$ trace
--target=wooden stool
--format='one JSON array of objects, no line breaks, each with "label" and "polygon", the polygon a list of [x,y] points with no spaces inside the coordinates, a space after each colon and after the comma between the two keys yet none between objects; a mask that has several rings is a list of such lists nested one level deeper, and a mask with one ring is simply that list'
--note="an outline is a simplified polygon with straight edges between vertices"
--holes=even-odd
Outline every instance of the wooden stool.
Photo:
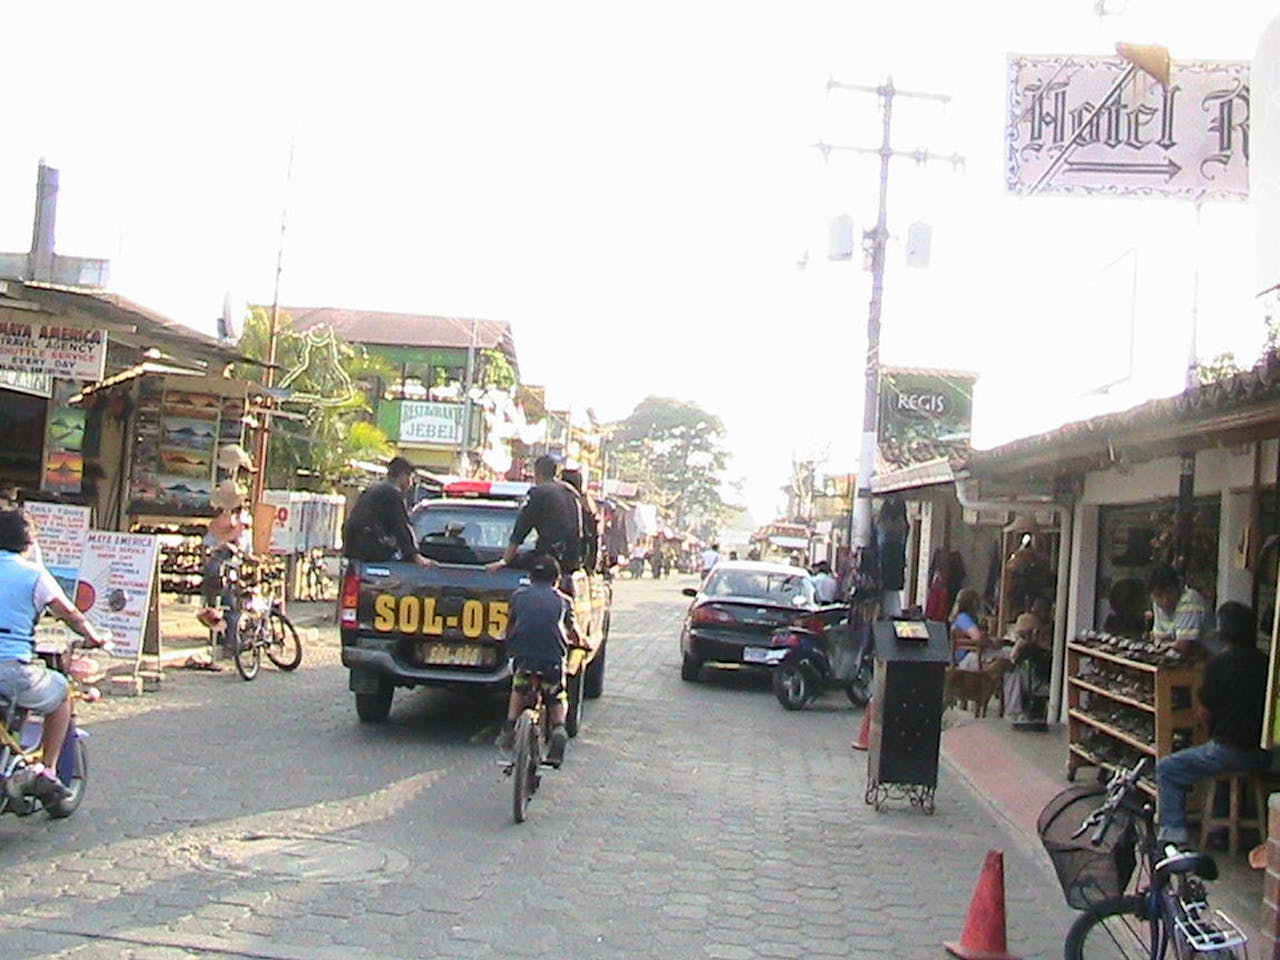
[{"label": "wooden stool", "polygon": [[[1204,850],[1210,832],[1216,828],[1226,827],[1228,838],[1228,851],[1234,853],[1240,851],[1240,831],[1245,828],[1257,831],[1259,842],[1267,841],[1267,790],[1260,775],[1253,773],[1218,774],[1210,779],[1205,794],[1202,814],[1199,847]],[[1215,801],[1219,785],[1229,786],[1229,798],[1227,815],[1219,817],[1214,815]],[[1245,816],[1244,799],[1250,794],[1254,804],[1253,816]]]}]

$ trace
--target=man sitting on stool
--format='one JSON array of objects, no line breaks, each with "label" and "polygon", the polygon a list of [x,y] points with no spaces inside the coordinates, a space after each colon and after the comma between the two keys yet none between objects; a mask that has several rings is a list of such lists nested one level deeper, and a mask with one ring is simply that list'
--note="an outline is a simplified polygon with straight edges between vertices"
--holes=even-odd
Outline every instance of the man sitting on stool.
[{"label": "man sitting on stool", "polygon": [[1210,738],[1206,743],[1172,753],[1158,762],[1156,772],[1158,793],[1159,841],[1183,845],[1190,841],[1186,821],[1186,797],[1195,782],[1220,774],[1253,772],[1266,767],[1270,755],[1260,747],[1268,674],[1268,659],[1257,648],[1255,611],[1243,604],[1229,600],[1218,609],[1218,630],[1225,648],[1207,662],[1197,705],[1198,716],[1208,727]]}]

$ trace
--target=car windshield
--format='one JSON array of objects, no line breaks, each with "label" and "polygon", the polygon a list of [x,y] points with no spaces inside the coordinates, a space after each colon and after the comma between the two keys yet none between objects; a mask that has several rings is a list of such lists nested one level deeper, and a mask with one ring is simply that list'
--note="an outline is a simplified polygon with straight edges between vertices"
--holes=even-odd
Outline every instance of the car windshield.
[{"label": "car windshield", "polygon": [[806,575],[798,572],[794,574],[784,572],[719,569],[712,572],[704,588],[704,593],[713,597],[749,597],[789,605],[812,605],[814,601],[814,590],[812,582]]},{"label": "car windshield", "polygon": [[504,549],[514,527],[517,514],[515,509],[485,507],[477,505],[433,503],[426,502],[412,514],[411,521],[417,541],[460,541],[472,549]]}]

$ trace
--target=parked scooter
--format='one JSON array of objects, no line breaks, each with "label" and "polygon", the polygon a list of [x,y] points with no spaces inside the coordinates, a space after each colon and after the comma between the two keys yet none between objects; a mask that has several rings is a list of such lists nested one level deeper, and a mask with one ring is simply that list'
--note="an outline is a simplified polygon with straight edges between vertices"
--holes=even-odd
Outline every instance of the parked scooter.
[{"label": "parked scooter", "polygon": [[[43,801],[32,795],[12,796],[4,787],[8,779],[37,758],[43,729],[40,717],[8,701],[0,700],[0,813],[9,812],[25,817],[42,809],[52,818],[64,818],[75,812],[83,799],[88,779],[87,732],[78,727],[75,714],[78,701],[96,701],[102,694],[93,684],[106,674],[100,662],[84,653],[89,648],[79,642],[62,649],[48,649],[38,646],[36,652],[50,669],[63,673],[67,678],[71,696],[72,718],[57,765],[57,777],[70,791],[70,795],[60,799]],[[111,649],[110,640],[103,643],[104,652]],[[109,631],[99,630],[99,634],[109,635]]]},{"label": "parked scooter", "polygon": [[781,705],[788,710],[799,710],[824,691],[842,689],[855,706],[865,706],[871,696],[873,675],[874,641],[871,628],[873,608],[861,603],[844,608],[842,617],[824,622],[806,618],[795,624],[774,631],[771,637],[770,661],[775,664],[772,679],[773,691]]}]

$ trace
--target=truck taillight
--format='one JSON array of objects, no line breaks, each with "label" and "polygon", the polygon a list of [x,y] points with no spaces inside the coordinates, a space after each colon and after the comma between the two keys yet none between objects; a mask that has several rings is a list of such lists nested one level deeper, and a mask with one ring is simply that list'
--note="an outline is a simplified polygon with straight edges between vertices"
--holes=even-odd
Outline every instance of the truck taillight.
[{"label": "truck taillight", "polygon": [[357,623],[357,612],[359,592],[359,577],[354,569],[348,567],[343,576],[339,607],[340,615],[340,625],[354,627]]}]

